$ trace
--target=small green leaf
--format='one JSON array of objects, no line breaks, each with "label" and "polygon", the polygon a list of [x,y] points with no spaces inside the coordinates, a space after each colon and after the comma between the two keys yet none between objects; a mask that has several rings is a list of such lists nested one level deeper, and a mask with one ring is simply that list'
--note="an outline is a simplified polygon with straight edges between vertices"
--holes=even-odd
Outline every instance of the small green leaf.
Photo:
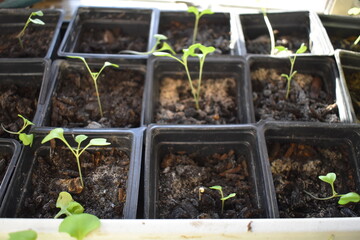
[{"label": "small green leaf", "polygon": [[176,53],[168,43],[164,42],[163,43],[163,44],[161,48],[157,50],[157,52],[170,51],[174,56]]},{"label": "small green leaf", "polygon": [[307,48],[303,43],[298,50],[297,49],[296,54],[300,54],[306,52],[307,50]]},{"label": "small green leaf", "polygon": [[71,195],[67,192],[63,192],[65,191],[61,192],[60,192],[57,200],[56,205],[57,208],[61,208],[65,206],[69,206],[67,205],[71,202],[74,201]]},{"label": "small green leaf", "polygon": [[21,231],[9,233],[9,240],[36,240],[37,238],[37,233],[33,230],[23,230],[25,231]]},{"label": "small green leaf", "polygon": [[60,139],[64,141],[65,140],[64,135],[63,136],[64,130],[61,128],[56,128],[52,130],[51,130],[49,134],[43,139],[41,143],[43,144],[55,138],[56,138]]},{"label": "small green leaf", "polygon": [[31,134],[20,133],[19,136],[19,138],[25,146],[29,145],[31,147],[33,142],[34,136],[35,135]]},{"label": "small green leaf", "polygon": [[83,206],[79,203],[75,201],[73,201],[69,203],[67,209],[70,213],[75,214],[79,214],[84,212],[84,210]]},{"label": "small green leaf", "polygon": [[351,15],[360,15],[360,8],[358,7],[352,7],[354,8],[350,8],[348,11],[348,14]]},{"label": "small green leaf", "polygon": [[279,52],[286,51],[287,53],[288,49],[286,47],[282,46],[275,46],[275,50],[276,48]]},{"label": "small green leaf", "polygon": [[24,125],[34,125],[34,123],[33,123],[24,117],[22,115],[18,114],[18,117],[22,118],[24,122]]},{"label": "small green leaf", "polygon": [[166,52],[154,52],[153,55],[158,56],[167,56],[171,57],[171,54]]},{"label": "small green leaf", "polygon": [[65,218],[61,223],[59,227],[59,232],[65,232],[67,233],[78,240],[81,240],[94,230],[100,227],[100,220],[96,216],[89,214],[85,213],[81,213],[81,214],[72,215]]},{"label": "small green leaf", "polygon": [[197,17],[199,14],[199,12],[197,8],[193,6],[189,6],[187,11],[190,13],[194,13]]},{"label": "small green leaf", "polygon": [[344,205],[350,202],[360,202],[360,195],[354,192],[351,192],[341,196],[338,202],[339,204]]},{"label": "small green leaf", "polygon": [[75,137],[75,141],[80,144],[89,137],[85,136],[87,135],[78,135]]},{"label": "small green leaf", "polygon": [[217,190],[221,191],[222,189],[222,187],[217,185],[216,186],[208,187],[211,189]]},{"label": "small green leaf", "polygon": [[29,19],[32,23],[40,25],[45,25],[45,24],[42,20],[38,19],[30,19],[32,18]]},{"label": "small green leaf", "polygon": [[109,145],[112,143],[107,142],[107,139],[103,138],[95,138],[91,140],[89,144],[89,145],[96,146],[102,146]]},{"label": "small green leaf", "polygon": [[85,58],[84,58],[80,56],[66,56],[69,58],[79,59],[83,61],[86,61]]},{"label": "small green leaf", "polygon": [[112,62],[107,62],[107,60],[104,64],[105,67],[109,66],[113,66],[114,67],[119,68],[119,65],[111,63]]},{"label": "small green leaf", "polygon": [[42,11],[40,9],[39,11],[33,12],[32,15],[37,16],[43,16],[44,15]]},{"label": "small green leaf", "polygon": [[233,193],[229,194],[229,195],[225,197],[220,199],[220,200],[224,201],[230,198],[232,198],[236,196],[236,193]]},{"label": "small green leaf", "polygon": [[78,214],[83,213],[84,209],[78,202],[74,201],[71,195],[67,192],[60,192],[56,203],[56,207],[59,208],[60,208],[60,210],[56,215],[54,218],[57,218],[64,214],[68,216],[72,214]]},{"label": "small green leaf", "polygon": [[206,14],[209,14],[210,15],[215,13],[209,9],[207,9],[203,10],[200,14],[200,17]]},{"label": "small green leaf", "polygon": [[198,48],[200,49],[200,50],[204,55],[205,56],[210,53],[214,52],[215,50],[215,48],[211,46],[207,47],[201,44],[200,45]]},{"label": "small green leaf", "polygon": [[156,38],[158,40],[167,40],[168,39],[167,36],[160,34],[154,34],[154,38]]},{"label": "small green leaf", "polygon": [[319,179],[323,181],[332,185],[335,182],[336,178],[336,174],[334,173],[329,173],[325,176],[319,176]]}]

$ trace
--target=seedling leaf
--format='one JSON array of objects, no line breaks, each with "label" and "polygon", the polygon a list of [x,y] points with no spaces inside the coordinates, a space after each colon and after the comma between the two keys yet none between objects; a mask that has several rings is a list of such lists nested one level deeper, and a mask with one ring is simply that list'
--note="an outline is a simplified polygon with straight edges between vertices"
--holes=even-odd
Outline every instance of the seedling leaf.
[{"label": "seedling leaf", "polygon": [[198,9],[195,7],[194,6],[190,6],[188,9],[188,12],[193,13],[196,15],[200,14],[199,13]]},{"label": "seedling leaf", "polygon": [[65,218],[61,223],[59,227],[59,232],[65,232],[67,233],[78,240],[81,240],[94,230],[100,227],[100,220],[96,216],[89,214],[85,213],[81,213],[81,214],[72,215]]},{"label": "seedling leaf", "polygon": [[45,25],[45,24],[42,20],[38,19],[29,19],[32,23],[41,25]]},{"label": "seedling leaf", "polygon": [[341,196],[338,202],[339,204],[344,205],[350,202],[360,202],[360,195],[354,192],[350,192],[346,194]]},{"label": "seedling leaf", "polygon": [[78,214],[83,213],[84,209],[78,202],[74,201],[72,197],[69,193],[65,192],[60,192],[56,203],[56,207],[59,208],[60,208],[60,210],[56,215],[54,218],[57,218],[64,214],[68,216],[72,215],[73,214]]},{"label": "seedling leaf", "polygon": [[34,136],[35,135],[31,134],[20,133],[19,136],[19,138],[25,146],[29,145],[31,147],[33,142]]},{"label": "seedling leaf", "polygon": [[329,173],[325,176],[319,176],[319,179],[323,181],[332,185],[335,182],[336,178],[336,174],[331,172],[332,173]]},{"label": "seedling leaf", "polygon": [[275,49],[276,49],[280,52],[289,50],[285,47],[283,46],[276,46]]},{"label": "seedling leaf", "polygon": [[154,34],[154,38],[156,38],[158,40],[167,40],[168,39],[167,36],[160,34]]},{"label": "seedling leaf", "polygon": [[119,68],[119,65],[111,63],[112,62],[107,62],[107,60],[104,64],[104,67],[111,66],[118,68]]},{"label": "seedling leaf", "polygon": [[29,125],[34,125],[34,123],[33,123],[24,117],[20,114],[18,114],[19,117],[23,119],[24,123],[24,125],[28,126]]},{"label": "seedling leaf", "polygon": [[95,146],[101,146],[110,145],[110,143],[106,141],[108,140],[104,138],[94,138],[96,139],[92,139],[89,144]]},{"label": "seedling leaf", "polygon": [[303,43],[298,50],[297,48],[296,54],[300,54],[306,52],[307,48]]},{"label": "seedling leaf", "polygon": [[227,196],[220,199],[220,200],[224,201],[228,199],[236,196],[236,193],[231,193],[233,194],[230,194]]},{"label": "seedling leaf", "polygon": [[222,190],[222,187],[217,185],[215,186],[209,187],[210,189],[219,190],[219,191]]},{"label": "seedling leaf", "polygon": [[86,135],[78,135],[75,137],[75,141],[80,144],[82,143],[80,142],[82,142],[88,138]]},{"label": "seedling leaf", "polygon": [[157,56],[161,56],[161,57],[165,56],[169,57],[173,56],[169,53],[165,52],[154,52],[153,55]]},{"label": "seedling leaf", "polygon": [[200,14],[200,17],[206,14],[214,14],[214,12],[209,9],[207,9],[203,10]]},{"label": "seedling leaf", "polygon": [[31,13],[35,16],[43,16],[44,15],[42,11],[41,10]]},{"label": "seedling leaf", "polygon": [[36,240],[37,238],[37,233],[33,230],[23,230],[25,231],[21,231],[9,233],[9,240]]},{"label": "seedling leaf", "polygon": [[65,140],[64,135],[63,136],[64,130],[61,128],[56,128],[52,130],[51,130],[49,134],[43,139],[41,143],[43,144],[55,138],[62,140]]}]

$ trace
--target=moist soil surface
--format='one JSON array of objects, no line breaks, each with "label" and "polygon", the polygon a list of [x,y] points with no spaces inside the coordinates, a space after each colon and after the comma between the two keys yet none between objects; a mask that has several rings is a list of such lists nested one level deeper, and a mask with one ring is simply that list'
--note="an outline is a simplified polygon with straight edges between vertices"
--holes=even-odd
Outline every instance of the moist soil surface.
[{"label": "moist soil surface", "polygon": [[[0,152],[0,186],[3,180],[9,164],[11,159],[11,154],[9,153],[4,152]],[[1,151],[1,147],[0,149]]]},{"label": "moist soil surface", "polygon": [[42,58],[45,57],[49,49],[53,34],[54,34],[54,30],[49,28],[34,26],[29,25],[25,32],[24,36],[21,38],[23,43],[23,49],[21,46],[17,37],[16,38],[17,34],[23,29],[18,28],[3,32],[0,38],[0,57],[4,58],[5,57],[13,58],[22,57],[20,58],[28,57],[26,58],[38,57]]},{"label": "moist soil surface", "polygon": [[357,70],[355,70],[344,68],[344,72],[346,81],[350,95],[352,102],[353,108],[355,112],[357,120],[358,121],[360,121],[360,72]]},{"label": "moist soil surface", "polygon": [[[216,49],[214,54],[230,54],[230,28],[228,24],[218,23],[211,23],[204,19],[200,19],[198,27],[198,32],[196,41],[201,44],[205,46],[212,46]],[[166,23],[160,23],[159,33],[164,35],[168,37],[167,41],[176,53],[181,54],[184,52],[182,50],[187,48],[192,45],[192,41],[194,25],[194,22],[189,22],[191,21],[185,23],[174,20]]]},{"label": "moist soil surface", "polygon": [[[181,219],[234,218],[256,218],[265,217],[263,211],[257,206],[256,201],[257,196],[254,193],[249,170],[248,162],[243,155],[237,155],[232,149],[228,152],[223,154],[216,154],[205,156],[199,156],[197,153],[189,154],[183,152],[179,153],[171,153],[165,156],[161,161],[159,183],[159,198],[157,202],[158,218],[165,219]],[[224,210],[222,214],[221,210],[221,196],[219,191],[208,188],[216,185],[222,186],[225,197],[232,193],[236,193],[236,196],[225,201]],[[199,194],[199,188],[203,188],[204,192]]]},{"label": "moist soil surface", "polygon": [[80,35],[79,40],[75,48],[74,52],[88,53],[111,54],[120,54],[124,50],[131,50],[141,52],[146,52],[147,49],[148,39],[142,36],[136,35],[130,35],[123,31],[120,27],[114,28],[106,28],[99,26],[85,26]]},{"label": "moist soil surface", "polygon": [[56,206],[58,195],[61,191],[66,191],[70,193],[74,199],[82,205],[87,213],[93,214],[100,218],[123,218],[123,210],[126,198],[126,185],[130,163],[130,159],[125,152],[116,149],[98,150],[86,150],[80,157],[83,178],[85,186],[81,193],[77,193],[81,188],[77,166],[75,157],[68,149],[58,146],[50,152],[48,148],[40,150],[36,153],[35,163],[33,171],[31,175],[31,182],[32,188],[28,188],[27,194],[21,209],[17,217],[48,218],[53,218],[59,210]]},{"label": "moist soil surface", "polygon": [[338,204],[338,198],[324,201],[315,199],[308,195],[305,191],[310,193],[317,197],[327,197],[332,195],[331,189],[330,185],[321,181],[317,176],[324,175],[330,172],[334,172],[337,176],[335,183],[335,191],[340,194],[344,194],[352,191],[357,192],[355,182],[357,178],[354,168],[350,164],[350,157],[347,145],[327,146],[311,145],[296,143],[283,143],[275,141],[268,141],[269,156],[280,214],[280,217],[285,218],[342,217],[360,217],[360,206],[356,203],[351,203],[343,206]]},{"label": "moist soil surface", "polygon": [[251,72],[251,76],[253,93],[253,99],[256,122],[262,119],[267,120],[298,121],[338,122],[339,122],[338,112],[334,97],[325,92],[323,80],[319,77],[306,74],[297,73],[291,82],[291,85],[289,97],[286,99],[287,80],[279,75],[282,75],[274,69],[259,68]]},{"label": "moist soil surface", "polygon": [[355,36],[355,35],[353,36],[349,36],[345,38],[344,37],[336,36],[331,36],[330,39],[334,49],[343,49],[358,52],[360,52],[360,44],[355,45],[353,44],[357,38],[359,36]]},{"label": "moist soil surface", "polygon": [[[36,85],[28,86],[21,86],[14,84],[0,84],[0,122],[3,126],[3,127],[9,131],[17,132],[21,129],[23,125],[23,120],[17,115],[20,114],[32,122],[36,110],[39,93],[40,89]],[[10,134],[6,132],[0,126],[0,137],[4,137],[8,138],[10,137],[17,138],[17,136]],[[36,81],[30,78],[29,81]]]},{"label": "moist soil surface", "polygon": [[[195,102],[187,79],[181,78],[164,77],[161,81],[160,86],[159,104],[155,114],[155,122],[159,124],[228,124],[239,123],[237,115],[236,90],[236,81],[234,78],[214,79],[206,78],[202,80],[199,105],[201,110],[196,110]],[[193,81],[196,87],[197,81]]]},{"label": "moist soil surface", "polygon": [[61,81],[52,97],[51,127],[86,127],[90,128],[113,127],[138,127],[140,124],[142,100],[144,85],[144,74],[140,71],[128,69],[124,70],[116,70],[109,67],[102,72],[97,81],[104,117],[101,117],[95,89],[94,83],[89,73],[83,68],[66,66],[61,68],[57,81]]}]

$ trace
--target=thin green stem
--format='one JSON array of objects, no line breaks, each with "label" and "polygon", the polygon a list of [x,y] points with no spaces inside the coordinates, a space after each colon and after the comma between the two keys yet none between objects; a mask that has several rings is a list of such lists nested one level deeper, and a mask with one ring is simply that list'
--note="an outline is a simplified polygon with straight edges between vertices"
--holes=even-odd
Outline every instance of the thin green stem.
[{"label": "thin green stem", "polygon": [[336,193],[331,196],[323,198],[320,198],[315,196],[309,192],[308,192],[304,190],[304,192],[311,196],[313,198],[319,200],[327,200],[337,197],[341,196],[337,194]]},{"label": "thin green stem", "polygon": [[354,41],[353,45],[357,45],[360,41],[360,34],[357,39]]},{"label": "thin green stem", "polygon": [[196,16],[195,15],[196,20],[195,18],[194,30],[193,33],[192,44],[195,44],[197,36],[198,26],[199,21],[200,17]]},{"label": "thin green stem", "polygon": [[80,179],[82,187],[84,187],[84,184],[82,176],[81,168],[79,156],[81,155],[75,155],[77,163],[79,174]]},{"label": "thin green stem", "polygon": [[269,19],[266,13],[266,11],[267,10],[263,9],[263,15],[265,23],[269,32],[270,40],[271,44],[271,48],[270,53],[272,55],[274,55],[275,51],[275,39],[273,29]]},{"label": "thin green stem", "polygon": [[196,92],[197,92],[194,87],[193,84],[190,74],[187,64],[185,62],[184,66],[186,71],[190,86],[191,90],[193,96],[195,101],[196,109],[199,110],[199,100]]}]

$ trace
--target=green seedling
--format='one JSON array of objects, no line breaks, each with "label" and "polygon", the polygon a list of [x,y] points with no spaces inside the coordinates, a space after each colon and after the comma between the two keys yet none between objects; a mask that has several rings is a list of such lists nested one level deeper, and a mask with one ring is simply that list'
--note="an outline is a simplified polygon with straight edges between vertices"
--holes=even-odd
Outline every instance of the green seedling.
[{"label": "green seedling", "polygon": [[46,24],[41,20],[37,18],[34,19],[31,17],[36,16],[43,16],[43,12],[41,11],[35,11],[37,12],[32,12],[28,18],[23,28],[20,33],[17,34],[16,38],[18,38],[21,48],[23,49],[22,37],[23,37],[28,26],[30,22],[35,23],[33,24],[44,25]]},{"label": "green seedling", "polygon": [[265,8],[262,8],[263,17],[269,33],[270,38],[271,46],[270,54],[273,55],[275,54],[275,38],[273,29],[269,19],[267,15],[266,10]]},{"label": "green seedling", "polygon": [[198,31],[198,27],[199,21],[202,16],[206,14],[213,14],[215,13],[210,10],[211,9],[207,9],[203,11],[199,12],[199,11],[196,7],[192,6],[189,6],[188,8],[188,12],[193,13],[195,16],[195,20],[194,29],[193,33],[192,44],[195,44],[197,36]]},{"label": "green seedling", "polygon": [[36,240],[37,238],[37,233],[33,230],[23,230],[25,231],[21,231],[9,233],[9,240]]},{"label": "green seedling", "polygon": [[91,214],[85,213],[79,213],[81,214],[77,214],[71,215],[65,218],[61,223],[59,227],[59,232],[63,232],[67,233],[72,237],[76,238],[77,240],[81,240],[85,238],[89,233],[100,227],[100,222],[99,218]]},{"label": "green seedling", "polygon": [[84,135],[78,135],[75,137],[75,141],[79,144],[75,148],[71,147],[63,135],[64,131],[62,128],[56,128],[52,130],[51,130],[49,134],[43,139],[41,143],[43,144],[53,139],[59,139],[68,147],[75,157],[77,162],[78,170],[81,183],[82,187],[84,187],[84,184],[81,171],[80,160],[79,158],[81,155],[88,147],[93,146],[101,146],[110,145],[110,143],[104,138],[95,138],[90,140],[90,141],[85,147],[81,148],[80,146],[82,142],[88,138],[88,136]]},{"label": "green seedling", "polygon": [[61,215],[65,214],[66,216],[70,216],[74,214],[79,214],[84,212],[84,210],[83,206],[79,203],[73,200],[72,196],[67,192],[60,192],[56,203],[56,207],[61,209],[60,210],[57,214],[56,213],[55,219],[60,217]]},{"label": "green seedling", "polygon": [[[156,43],[155,44],[151,50],[147,52],[141,52],[129,50],[125,50],[121,51],[121,53],[125,53],[139,55],[148,55],[153,53],[157,51],[161,52],[165,51],[169,51],[173,54],[175,55],[176,54],[175,52],[165,40],[169,39],[164,35],[160,34],[155,34],[154,37],[156,39]],[[157,49],[157,46],[160,45],[161,41],[164,41],[159,49]]]},{"label": "green seedling", "polygon": [[96,92],[97,100],[98,100],[99,110],[102,118],[103,116],[102,106],[101,104],[100,97],[98,89],[97,81],[99,76],[101,73],[105,68],[110,66],[118,68],[119,66],[116,64],[111,63],[106,61],[103,65],[101,69],[97,72],[92,72],[88,64],[84,58],[79,56],[67,56],[70,58],[80,59],[85,65],[93,80]]},{"label": "green seedling", "polygon": [[[188,49],[183,49],[183,54],[181,58],[181,59],[169,53],[165,52],[155,52],[152,54],[156,56],[169,57],[176,60],[184,66],[189,82],[189,83],[194,100],[195,101],[196,109],[200,110],[199,103],[200,93],[202,77],[202,73],[204,64],[207,54],[211,53],[215,51],[215,48],[211,46],[209,47],[203,46],[203,45],[199,43],[191,45]],[[191,57],[189,56],[198,57],[199,59],[199,72],[198,83],[196,87],[195,87],[191,77],[190,74],[188,66],[188,57]],[[198,49],[201,53],[195,53]]]},{"label": "green seedling", "polygon": [[[360,15],[360,8],[358,7],[354,7],[350,9],[349,8],[348,13],[350,15]],[[354,42],[353,45],[357,45],[360,41],[360,34]]]},{"label": "green seedling", "polygon": [[326,183],[330,184],[332,191],[332,195],[328,197],[323,198],[319,198],[310,193],[306,191],[305,192],[313,198],[319,200],[328,200],[330,199],[339,197],[339,199],[338,204],[343,205],[344,205],[350,202],[356,202],[354,203],[360,202],[360,195],[354,192],[350,192],[345,194],[339,194],[335,191],[334,184],[334,183],[336,179],[336,174],[331,172],[324,176],[319,176],[319,179]]},{"label": "green seedling", "polygon": [[221,213],[223,213],[225,201],[236,196],[236,193],[232,193],[225,197],[224,196],[222,189],[222,187],[220,186],[213,186],[209,188],[215,190],[219,191],[219,192],[221,196],[220,201],[221,199],[222,203]]},{"label": "green seedling", "polygon": [[35,125],[30,121],[26,119],[26,118],[19,114],[18,115],[19,117],[23,119],[23,125],[21,129],[17,132],[7,131],[1,123],[1,126],[5,132],[7,132],[11,134],[19,135],[19,139],[25,146],[30,145],[30,147],[32,146],[34,135],[32,134],[26,134],[22,132],[30,125]]},{"label": "green seedling", "polygon": [[354,42],[353,45],[357,45],[360,41],[360,34]]},{"label": "green seedling", "polygon": [[[303,43],[293,56],[289,55],[289,58],[291,66],[289,74],[281,74],[281,77],[283,77],[287,79],[287,85],[286,98],[287,100],[290,92],[291,81],[293,78],[297,73],[296,69],[294,72],[294,65],[296,60],[297,54],[300,54],[306,52],[307,48]],[[284,51],[288,53],[288,49],[285,47],[281,46],[277,46],[276,49],[280,52]]]}]

